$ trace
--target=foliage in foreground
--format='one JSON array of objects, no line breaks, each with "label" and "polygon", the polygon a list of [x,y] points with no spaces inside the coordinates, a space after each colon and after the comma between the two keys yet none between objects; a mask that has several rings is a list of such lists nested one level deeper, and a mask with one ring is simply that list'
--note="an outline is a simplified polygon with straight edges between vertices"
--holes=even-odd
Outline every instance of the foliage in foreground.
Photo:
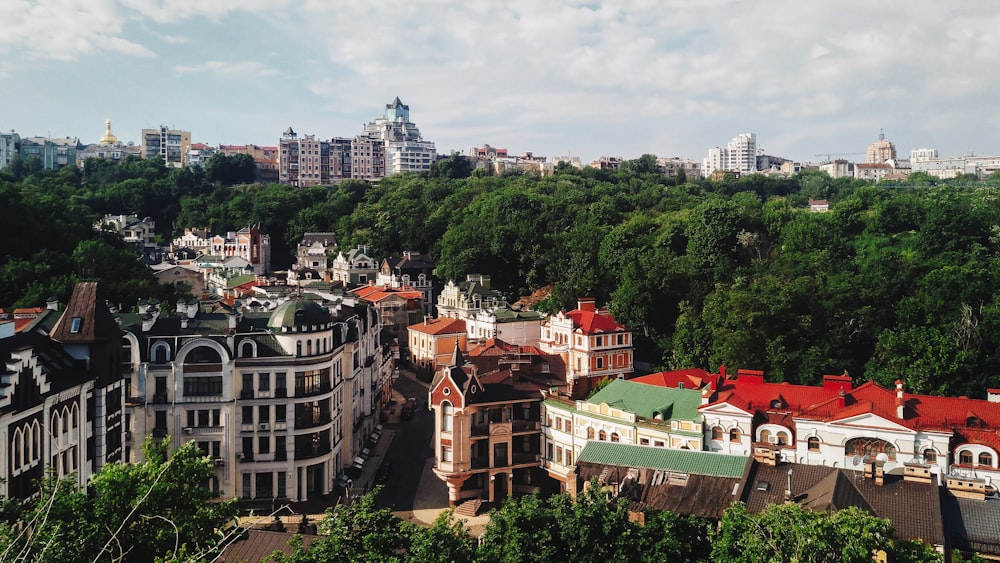
[{"label": "foliage in foreground", "polygon": [[58,479],[51,474],[42,481],[39,495],[20,510],[12,519],[0,524],[0,560],[51,562],[79,561],[146,562],[160,558],[170,560],[182,557],[198,560],[208,559],[221,542],[223,531],[234,524],[236,509],[234,502],[210,502],[213,494],[204,486],[214,473],[214,465],[192,441],[168,455],[167,441],[155,442],[148,437],[144,445],[145,461],[134,464],[107,464],[92,479],[89,490],[78,488],[72,479]]}]

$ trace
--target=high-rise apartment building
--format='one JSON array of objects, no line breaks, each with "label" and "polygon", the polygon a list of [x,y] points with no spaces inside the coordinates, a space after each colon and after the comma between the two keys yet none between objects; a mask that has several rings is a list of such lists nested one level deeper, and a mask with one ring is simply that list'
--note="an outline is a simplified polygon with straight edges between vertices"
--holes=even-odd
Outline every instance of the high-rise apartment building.
[{"label": "high-rise apartment building", "polygon": [[726,147],[715,147],[709,150],[708,156],[703,160],[702,173],[707,177],[716,171],[735,172],[741,174],[751,174],[757,171],[757,142],[755,133],[742,133],[730,140]]},{"label": "high-rise apartment building", "polygon": [[19,135],[12,130],[8,133],[0,133],[0,169],[6,168],[12,161],[15,155],[19,154],[21,140]]},{"label": "high-rise apartment building", "polygon": [[142,129],[141,141],[142,157],[146,159],[160,157],[167,167],[186,167],[186,156],[191,146],[191,132],[171,129],[162,124],[158,129]]},{"label": "high-rise apartment building", "polygon": [[[433,142],[423,140],[418,128],[410,119],[409,106],[404,104],[397,96],[392,103],[386,105],[384,115],[367,124],[362,135],[355,139],[361,152],[370,150],[366,143],[360,142],[363,137],[384,142],[384,176],[401,172],[420,172],[429,170],[436,157],[436,149]],[[376,154],[371,154],[372,159],[377,158]],[[359,154],[359,158],[364,158],[363,154]]]},{"label": "high-rise apartment building", "polygon": [[867,152],[867,157],[866,162],[869,164],[882,164],[889,160],[895,161],[897,157],[896,149],[893,143],[885,139],[884,132],[880,131],[878,140],[869,145]]}]

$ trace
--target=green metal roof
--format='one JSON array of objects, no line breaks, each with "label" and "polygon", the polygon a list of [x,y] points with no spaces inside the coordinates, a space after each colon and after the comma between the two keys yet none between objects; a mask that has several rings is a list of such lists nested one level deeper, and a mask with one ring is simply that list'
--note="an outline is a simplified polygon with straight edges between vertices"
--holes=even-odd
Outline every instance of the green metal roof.
[{"label": "green metal roof", "polygon": [[606,465],[666,470],[699,475],[735,478],[741,478],[749,457],[701,451],[673,449],[589,440],[579,455],[577,461]]},{"label": "green metal roof", "polygon": [[658,413],[664,420],[701,420],[701,415],[697,409],[701,404],[701,394],[700,390],[669,388],[622,380],[614,380],[586,401],[595,404],[607,403],[611,407],[620,409],[650,419],[654,419],[654,413]]}]

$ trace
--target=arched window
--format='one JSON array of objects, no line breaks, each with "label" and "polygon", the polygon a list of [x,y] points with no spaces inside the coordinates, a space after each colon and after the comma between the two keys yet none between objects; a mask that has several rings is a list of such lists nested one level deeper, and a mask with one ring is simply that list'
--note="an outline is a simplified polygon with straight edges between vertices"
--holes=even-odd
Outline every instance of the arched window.
[{"label": "arched window", "polygon": [[965,465],[971,465],[973,461],[973,456],[971,452],[967,450],[965,450],[959,453],[959,463]]},{"label": "arched window", "polygon": [[850,456],[857,455],[869,458],[875,458],[880,454],[884,454],[889,461],[896,461],[896,448],[890,443],[884,440],[862,437],[848,440],[845,445],[845,455]]},{"label": "arched window", "polygon": [[723,440],[723,429],[719,426],[713,426],[712,429],[712,440]]},{"label": "arched window", "polygon": [[589,440],[593,440],[595,436],[595,431],[593,427],[587,427],[587,439]]},{"label": "arched window", "polygon": [[619,434],[617,432],[613,432],[611,435],[611,442],[619,442],[620,440]]},{"label": "arched window", "polygon": [[923,457],[924,463],[933,464],[937,463],[937,452],[932,449],[925,449],[923,452]]},{"label": "arched window", "polygon": [[254,357],[254,347],[252,341],[244,341],[241,345],[240,353],[240,357],[247,358]]},{"label": "arched window", "polygon": [[759,442],[770,442],[771,437],[771,433],[770,431],[765,429],[766,430],[761,430],[760,435]]},{"label": "arched window", "polygon": [[312,349],[313,351],[313,345],[312,340],[307,339],[306,344],[306,354],[307,356],[311,356],[313,354]]},{"label": "arched window", "polygon": [[818,437],[813,436],[808,438],[807,442],[808,450],[816,452],[820,450],[820,442]]},{"label": "arched window", "polygon": [[297,340],[296,345],[296,355],[297,357],[302,355],[302,342]]},{"label": "arched window", "polygon": [[735,429],[730,430],[729,435],[729,440],[732,442],[740,442],[742,437],[739,429],[733,428]]},{"label": "arched window", "polygon": [[599,433],[598,438],[601,441],[605,441],[607,440],[607,436],[605,430],[601,430]]},{"label": "arched window", "polygon": [[442,431],[452,431],[453,426],[452,425],[453,415],[454,409],[452,403],[445,401],[441,403],[442,408],[441,413],[441,427]]},{"label": "arched window", "polygon": [[777,409],[782,407],[783,405],[781,399],[773,399],[770,404],[771,408],[773,408]]},{"label": "arched window", "polygon": [[53,412],[52,414],[50,428],[50,433],[53,438],[57,438],[59,433],[60,425],[60,418],[58,412]]},{"label": "arched window", "polygon": [[984,452],[979,454],[978,459],[978,465],[983,466],[988,466],[992,467],[993,463],[993,456],[989,453]]},{"label": "arched window", "polygon": [[777,442],[776,440],[777,445],[787,445],[789,442],[789,434],[783,431],[779,431],[777,434]]},{"label": "arched window", "polygon": [[17,428],[14,433],[11,442],[11,450],[14,454],[13,459],[13,466],[16,470],[21,467],[23,458],[23,444],[24,446],[23,434],[20,428]]},{"label": "arched window", "polygon": [[153,364],[162,364],[167,363],[170,359],[170,352],[169,345],[164,342],[158,342],[153,345]]}]

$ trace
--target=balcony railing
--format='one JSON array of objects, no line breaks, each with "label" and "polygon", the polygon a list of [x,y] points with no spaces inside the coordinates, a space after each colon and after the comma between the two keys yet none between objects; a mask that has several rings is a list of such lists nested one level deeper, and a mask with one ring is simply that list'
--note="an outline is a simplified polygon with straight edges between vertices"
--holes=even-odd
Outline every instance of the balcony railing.
[{"label": "balcony railing", "polygon": [[535,421],[527,420],[512,420],[512,432],[516,433],[523,432],[540,431],[540,421],[536,420]]},{"label": "balcony railing", "polygon": [[537,464],[540,460],[540,454],[531,452],[517,452],[512,454],[512,465]]},{"label": "balcony railing", "polygon": [[254,399],[254,391],[252,390],[242,390],[240,393],[240,399]]},{"label": "balcony railing", "polygon": [[311,448],[301,448],[295,450],[295,460],[303,460],[318,457],[330,453],[331,447],[328,445]]},{"label": "balcony railing", "polygon": [[304,397],[326,393],[330,391],[331,387],[329,383],[324,383],[317,387],[311,387],[297,386],[295,389],[295,397]]},{"label": "balcony railing", "polygon": [[274,393],[276,398],[286,398],[287,396],[287,388],[285,387],[279,387],[275,389]]}]

